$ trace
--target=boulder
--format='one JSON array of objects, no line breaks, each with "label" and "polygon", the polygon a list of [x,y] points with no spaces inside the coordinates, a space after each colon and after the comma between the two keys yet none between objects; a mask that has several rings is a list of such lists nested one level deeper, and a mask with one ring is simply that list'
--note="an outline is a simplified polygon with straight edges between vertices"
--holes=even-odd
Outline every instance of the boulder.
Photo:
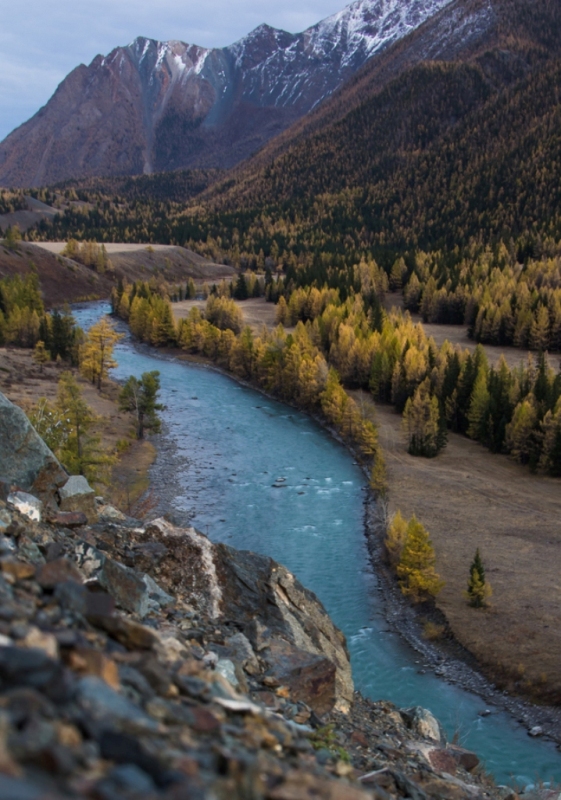
[{"label": "boulder", "polygon": [[148,732],[157,732],[159,726],[136,705],[127,698],[113,689],[101,678],[94,676],[87,676],[79,680],[76,688],[75,699],[78,705],[96,722],[100,723],[106,727],[110,724],[128,733],[137,734]]},{"label": "boulder", "polygon": [[90,523],[97,521],[97,513],[94,490],[90,486],[86,478],[78,475],[79,476],[71,476],[59,490],[60,504],[60,510],[64,512],[83,512]]},{"label": "boulder", "polygon": [[333,709],[336,703],[336,668],[334,663],[324,656],[302,650],[292,644],[281,639],[273,639],[268,648],[263,651],[262,657],[268,666],[268,675],[275,678],[280,684],[289,688],[291,700],[304,702],[319,715],[327,713]]},{"label": "boulder", "polygon": [[446,735],[442,727],[439,722],[430,711],[419,706],[415,706],[407,709],[400,709],[400,713],[406,725],[410,729],[417,735],[421,737],[438,743],[444,745],[446,744]]},{"label": "boulder", "polygon": [[68,581],[81,584],[83,580],[81,573],[73,562],[66,558],[59,558],[44,564],[39,570],[37,574],[37,581],[42,588],[47,589],[54,589],[57,585]]},{"label": "boulder", "polygon": [[0,508],[0,534],[5,534],[10,526],[12,522],[12,516],[6,508]]},{"label": "boulder", "polygon": [[21,489],[28,491],[39,497],[47,505],[52,507],[56,505],[55,497],[57,490],[67,482],[68,475],[57,459],[34,429],[23,411],[8,400],[4,395],[0,392],[0,461],[4,482],[17,485]]},{"label": "boulder", "polygon": [[[147,527],[145,534],[152,541],[159,541],[168,551],[158,565],[158,581],[166,590],[183,597],[190,604],[213,618],[231,620],[247,638],[256,652],[262,651],[265,659],[268,647],[272,670],[280,668],[291,686],[296,686],[298,669],[306,677],[306,702],[314,707],[313,695],[316,690],[319,706],[325,711],[333,708],[347,712],[352,701],[354,689],[345,638],[333,623],[317,597],[302,585],[286,568],[269,558],[247,551],[239,551],[222,544],[214,544],[205,536],[193,528],[177,528],[164,519],[157,519]],[[281,658],[282,647],[287,653],[291,646],[291,657]],[[274,642],[276,650],[269,649]]]},{"label": "boulder", "polygon": [[478,767],[480,761],[477,755],[473,752],[456,745],[449,745],[447,749],[450,754],[452,755],[459,766],[468,772],[471,772]]},{"label": "boulder", "polygon": [[10,494],[7,499],[8,505],[30,520],[36,522],[40,522],[42,517],[43,503],[35,496],[26,492],[21,491],[17,491]]},{"label": "boulder", "polygon": [[69,528],[75,528],[87,524],[87,516],[81,511],[51,511],[48,515],[48,522],[53,525]]}]

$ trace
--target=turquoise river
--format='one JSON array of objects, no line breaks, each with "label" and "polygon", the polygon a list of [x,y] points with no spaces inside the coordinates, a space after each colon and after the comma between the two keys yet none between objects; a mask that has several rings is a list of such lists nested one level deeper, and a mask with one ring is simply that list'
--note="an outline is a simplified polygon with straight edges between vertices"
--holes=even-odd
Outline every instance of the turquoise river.
[{"label": "turquoise river", "polygon": [[[450,736],[459,735],[459,743],[479,754],[486,768],[499,782],[524,786],[540,780],[561,782],[561,753],[550,743],[530,738],[525,729],[507,714],[494,709],[490,716],[479,716],[486,707],[482,699],[423,670],[419,657],[385,623],[375,572],[367,556],[363,520],[365,478],[349,453],[310,418],[264,396],[211,369],[159,356],[157,351],[135,345],[128,335],[116,349],[117,367],[113,374],[118,381],[153,369],[160,371],[165,443],[154,467],[154,480],[169,496],[170,510],[215,540],[266,554],[286,565],[302,582],[317,594],[338,626],[344,631],[349,645],[356,688],[369,698],[390,700],[400,706],[421,705],[431,710],[442,722]],[[110,308],[107,304],[95,303],[73,309],[78,322],[85,329]]]}]

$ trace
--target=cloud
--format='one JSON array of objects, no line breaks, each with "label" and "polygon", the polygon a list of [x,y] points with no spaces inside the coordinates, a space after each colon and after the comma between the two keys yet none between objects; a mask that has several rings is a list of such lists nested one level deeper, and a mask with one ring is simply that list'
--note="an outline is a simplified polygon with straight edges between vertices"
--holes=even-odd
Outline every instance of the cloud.
[{"label": "cloud", "polygon": [[287,0],[280,4],[265,0],[206,0],[202,3],[191,0],[72,0],[56,0],[48,4],[43,0],[27,0],[25,10],[15,11],[11,0],[0,0],[0,17],[3,21],[0,33],[0,141],[14,128],[33,115],[47,101],[65,75],[81,63],[89,63],[99,53],[106,54],[116,47],[128,44],[139,35],[162,40],[177,39],[207,47],[222,47],[237,41],[262,22],[293,32],[299,32],[338,10],[345,4],[345,0]]}]

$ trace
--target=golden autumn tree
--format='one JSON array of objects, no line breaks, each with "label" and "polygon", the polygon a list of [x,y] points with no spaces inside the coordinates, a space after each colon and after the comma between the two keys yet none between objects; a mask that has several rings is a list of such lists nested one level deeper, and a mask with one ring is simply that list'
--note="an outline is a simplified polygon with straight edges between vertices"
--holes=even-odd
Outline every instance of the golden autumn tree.
[{"label": "golden autumn tree", "polygon": [[125,336],[116,331],[114,325],[103,317],[99,322],[92,326],[88,332],[84,343],[80,349],[80,372],[101,390],[102,383],[108,376],[109,370],[118,364],[113,357],[114,346]]},{"label": "golden autumn tree", "polygon": [[436,596],[445,585],[435,570],[436,555],[428,532],[414,515],[409,521],[405,540],[397,568],[397,572],[402,592],[415,602],[419,602]]},{"label": "golden autumn tree", "polygon": [[395,569],[400,561],[401,555],[407,536],[408,523],[399,510],[398,510],[391,520],[389,525],[384,543],[390,565]]},{"label": "golden autumn tree", "polygon": [[403,414],[402,427],[408,447],[408,452],[412,455],[431,457],[435,457],[446,442],[445,433],[441,424],[438,400],[430,391],[430,382],[427,377],[418,387],[413,397],[407,400]]}]

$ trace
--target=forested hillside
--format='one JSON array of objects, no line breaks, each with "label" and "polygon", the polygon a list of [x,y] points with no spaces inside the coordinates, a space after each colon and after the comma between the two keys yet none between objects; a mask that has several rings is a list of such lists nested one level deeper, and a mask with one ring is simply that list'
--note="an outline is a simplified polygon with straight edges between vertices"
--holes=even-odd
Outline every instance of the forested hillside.
[{"label": "forested hillside", "polygon": [[[375,259],[392,277],[392,288],[404,287],[407,308],[420,310],[427,321],[465,323],[478,341],[553,349],[561,348],[561,189],[561,6],[549,0],[494,0],[486,5],[476,0],[454,3],[386,53],[382,59],[366,66],[354,81],[294,132],[292,145],[286,137],[184,206],[185,195],[216,176],[184,174],[120,182],[119,202],[100,194],[102,183],[80,193],[91,205],[72,207],[51,224],[43,223],[32,237],[183,243],[212,258],[245,267],[282,267],[295,285],[326,284],[345,293],[355,289],[353,268],[363,259]],[[473,36],[442,36],[443,24],[484,20]],[[422,59],[428,51],[448,58]]]}]

